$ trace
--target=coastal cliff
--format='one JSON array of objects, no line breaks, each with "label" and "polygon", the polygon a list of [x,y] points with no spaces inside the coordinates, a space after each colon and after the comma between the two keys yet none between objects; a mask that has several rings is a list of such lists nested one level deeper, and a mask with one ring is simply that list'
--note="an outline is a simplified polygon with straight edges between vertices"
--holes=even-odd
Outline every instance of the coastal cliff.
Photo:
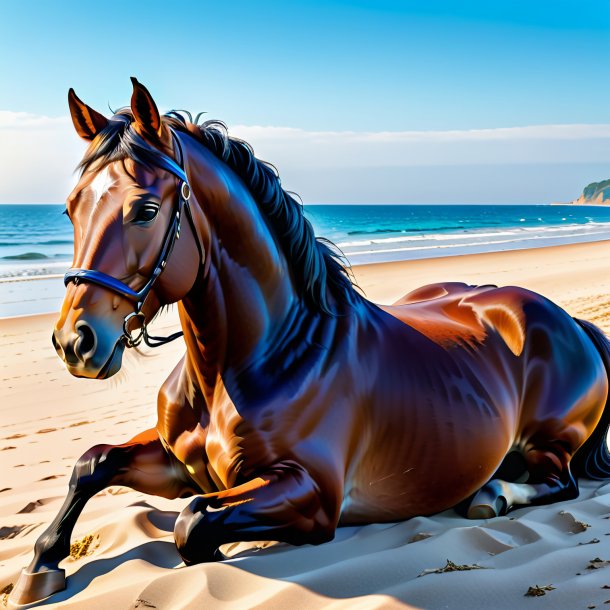
[{"label": "coastal cliff", "polygon": [[591,183],[585,187],[580,197],[572,202],[574,204],[584,204],[588,205],[595,204],[603,204],[610,205],[610,179],[605,181]]}]

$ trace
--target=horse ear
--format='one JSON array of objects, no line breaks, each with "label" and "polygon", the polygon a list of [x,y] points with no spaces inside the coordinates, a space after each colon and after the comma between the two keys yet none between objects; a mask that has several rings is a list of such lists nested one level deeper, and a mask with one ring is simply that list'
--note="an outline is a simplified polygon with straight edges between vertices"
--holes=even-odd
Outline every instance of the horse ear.
[{"label": "horse ear", "polygon": [[91,108],[79,99],[72,88],[69,88],[68,99],[71,116],[74,126],[79,136],[84,139],[89,141],[93,140],[100,131],[105,128],[108,123],[108,119],[96,111]]},{"label": "horse ear", "polygon": [[139,83],[135,77],[131,77],[133,87],[133,91],[131,101],[131,109],[137,125],[144,135],[160,138],[163,134],[161,119],[158,109],[151,95],[145,86]]}]

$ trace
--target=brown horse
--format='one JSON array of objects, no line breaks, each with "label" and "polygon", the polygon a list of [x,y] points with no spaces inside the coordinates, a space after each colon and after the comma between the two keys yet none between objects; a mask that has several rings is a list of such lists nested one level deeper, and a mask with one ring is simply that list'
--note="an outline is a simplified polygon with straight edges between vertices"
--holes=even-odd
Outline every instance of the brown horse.
[{"label": "brown horse", "polygon": [[599,478],[610,476],[610,456],[606,446],[609,342],[595,326],[578,321],[540,295],[517,287],[471,286],[459,283],[434,284],[414,291],[390,307],[374,305],[355,290],[334,252],[314,235],[297,202],[285,192],[271,167],[256,159],[246,143],[227,137],[221,123],[197,125],[176,112],[161,117],[148,91],[135,80],[131,107],[107,119],[69,93],[70,109],[77,132],[91,144],[81,165],[82,175],[66,204],[75,234],[74,268],[66,276],[67,291],[52,342],[72,375],[105,379],[120,369],[123,350],[143,340],[154,343],[145,326],[164,304],[177,303],[187,351],[161,388],[157,400],[158,424],[120,446],[95,445],[76,462],[65,502],[55,520],[35,544],[35,556],[13,592],[12,603],[33,602],[65,587],[65,574],[57,565],[69,552],[71,531],[86,501],[108,485],[122,485],[168,498],[194,497],[175,522],[175,541],[185,564],[217,560],[219,546],[226,542],[268,539],[296,544],[320,544],[333,538],[337,525],[400,520],[455,507],[473,518],[490,518],[517,506],[574,498],[579,492],[572,472]]}]

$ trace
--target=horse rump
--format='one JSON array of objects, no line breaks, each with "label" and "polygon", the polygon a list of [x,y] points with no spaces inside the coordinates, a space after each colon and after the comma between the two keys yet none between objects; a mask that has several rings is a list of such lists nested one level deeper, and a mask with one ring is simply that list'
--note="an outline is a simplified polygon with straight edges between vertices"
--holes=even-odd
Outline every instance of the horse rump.
[{"label": "horse rump", "polygon": [[[602,480],[610,478],[610,454],[607,437],[610,424],[610,393],[609,393],[602,416],[592,434],[578,450],[571,461],[571,469],[574,475],[596,480]],[[577,323],[582,327],[597,349],[603,362],[607,374],[610,380],[610,339],[595,325],[587,321],[574,318]]]}]

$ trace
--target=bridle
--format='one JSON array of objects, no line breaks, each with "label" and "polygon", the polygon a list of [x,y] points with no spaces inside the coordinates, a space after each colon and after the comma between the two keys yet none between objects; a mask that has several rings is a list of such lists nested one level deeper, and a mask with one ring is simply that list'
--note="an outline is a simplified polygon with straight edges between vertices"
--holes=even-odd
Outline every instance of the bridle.
[{"label": "bridle", "polygon": [[[170,342],[182,336],[183,332],[179,331],[166,337],[153,336],[148,333],[145,315],[142,310],[147,297],[166,266],[175,244],[180,236],[181,220],[183,209],[190,225],[198,249],[200,269],[203,261],[203,254],[189,204],[191,189],[184,169],[182,148],[176,133],[171,131],[176,153],[176,161],[165,155],[161,155],[157,160],[159,167],[173,174],[178,180],[176,203],[154,270],[144,286],[137,292],[128,285],[115,277],[94,269],[70,268],[64,277],[64,283],[67,287],[71,283],[77,284],[82,281],[101,286],[135,303],[135,309],[123,319],[123,333],[119,339],[128,347],[135,347],[143,341],[150,347],[157,347]],[[141,320],[140,333],[134,337],[132,333],[137,329],[130,330],[130,324],[135,320]]]}]

